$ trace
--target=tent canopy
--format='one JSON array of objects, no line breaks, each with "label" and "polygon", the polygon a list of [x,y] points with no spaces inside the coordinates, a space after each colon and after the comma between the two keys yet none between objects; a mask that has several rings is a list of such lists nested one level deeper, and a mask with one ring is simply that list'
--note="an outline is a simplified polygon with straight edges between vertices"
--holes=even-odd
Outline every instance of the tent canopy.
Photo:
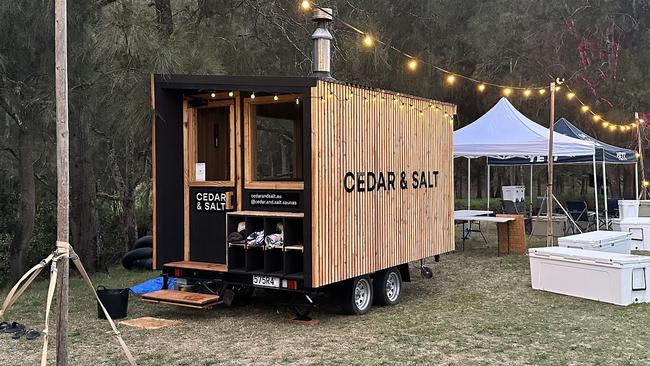
[{"label": "tent canopy", "polygon": [[[592,137],[586,134],[564,118],[560,118],[554,125],[554,131],[562,134],[571,137],[594,143],[596,150],[596,161],[611,164],[634,164],[637,160],[635,151],[607,144]],[[544,156],[541,157],[500,159],[489,159],[487,164],[494,165],[527,165],[546,164],[546,160]],[[574,157],[557,157],[555,162],[559,164],[592,163],[592,158],[588,156],[576,156]]]},{"label": "tent canopy", "polygon": [[[474,122],[454,132],[454,156],[471,158],[484,156],[502,159],[516,157],[529,158],[539,156],[546,156],[548,152],[548,129],[529,119],[520,112],[505,98],[501,98],[490,110]],[[553,156],[587,156],[591,159],[595,152],[594,143],[574,138],[555,132],[554,137],[554,147]]]}]

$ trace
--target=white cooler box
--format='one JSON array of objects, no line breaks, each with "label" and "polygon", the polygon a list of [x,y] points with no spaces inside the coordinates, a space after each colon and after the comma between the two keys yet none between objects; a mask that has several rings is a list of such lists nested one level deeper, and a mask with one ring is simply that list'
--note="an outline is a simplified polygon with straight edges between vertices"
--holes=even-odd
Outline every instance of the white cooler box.
[{"label": "white cooler box", "polygon": [[548,247],[544,248],[530,248],[529,252],[532,288],[567,295],[605,302],[620,305],[625,305],[650,301],[650,295],[647,290],[649,285],[650,257],[561,247]]},{"label": "white cooler box", "polygon": [[631,233],[618,231],[595,231],[558,238],[558,246],[563,247],[608,252],[626,254],[630,254],[632,247]]},{"label": "white cooler box", "polygon": [[616,219],[612,220],[612,228],[617,231],[626,232],[631,232],[632,250],[639,250],[650,251],[650,217],[639,217],[633,218]]},{"label": "white cooler box", "polygon": [[502,186],[502,200],[508,200],[514,202],[524,201],[525,197],[525,186]]}]

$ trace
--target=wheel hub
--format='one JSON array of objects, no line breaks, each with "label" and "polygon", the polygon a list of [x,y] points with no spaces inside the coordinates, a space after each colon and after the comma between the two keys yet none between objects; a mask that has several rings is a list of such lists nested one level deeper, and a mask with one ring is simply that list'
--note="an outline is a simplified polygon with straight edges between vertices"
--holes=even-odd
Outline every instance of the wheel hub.
[{"label": "wheel hub", "polygon": [[386,280],[386,295],[388,299],[392,302],[396,301],[399,296],[401,288],[400,287],[400,282],[398,277],[395,272],[390,272]]},{"label": "wheel hub", "polygon": [[365,279],[360,279],[357,283],[354,290],[354,295],[356,307],[360,310],[365,310],[369,306],[370,300],[370,286],[369,282]]}]

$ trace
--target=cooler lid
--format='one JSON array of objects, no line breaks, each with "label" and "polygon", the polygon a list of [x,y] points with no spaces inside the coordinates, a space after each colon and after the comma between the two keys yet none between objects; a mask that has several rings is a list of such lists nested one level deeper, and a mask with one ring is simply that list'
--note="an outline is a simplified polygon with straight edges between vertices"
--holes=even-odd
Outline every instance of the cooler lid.
[{"label": "cooler lid", "polygon": [[594,231],[580,234],[562,237],[558,239],[558,244],[574,244],[596,246],[602,246],[602,245],[625,240],[631,236],[632,233],[620,231]]},{"label": "cooler lid", "polygon": [[627,265],[642,264],[650,265],[650,256],[645,256],[598,251],[561,247],[544,247],[540,248],[529,248],[529,256],[534,257],[556,257],[571,261],[585,261],[623,266]]}]

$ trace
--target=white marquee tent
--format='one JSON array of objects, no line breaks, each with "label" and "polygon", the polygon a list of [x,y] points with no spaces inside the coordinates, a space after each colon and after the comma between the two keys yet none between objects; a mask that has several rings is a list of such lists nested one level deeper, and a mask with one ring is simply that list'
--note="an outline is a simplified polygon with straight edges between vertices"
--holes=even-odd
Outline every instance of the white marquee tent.
[{"label": "white marquee tent", "polygon": [[[468,159],[468,210],[470,204],[469,197],[470,179],[471,173],[469,161],[473,158],[484,157],[503,159],[518,157],[529,158],[546,157],[548,153],[549,130],[528,118],[520,112],[505,98],[501,98],[488,112],[472,123],[454,132],[454,157],[464,157]],[[596,170],[595,147],[592,142],[574,138],[554,132],[553,156],[592,156],[594,173],[594,183],[596,188]],[[490,168],[488,164],[488,193],[490,181]],[[596,196],[596,212],[598,216],[598,201]],[[489,208],[489,194],[488,196],[488,210]]]}]

